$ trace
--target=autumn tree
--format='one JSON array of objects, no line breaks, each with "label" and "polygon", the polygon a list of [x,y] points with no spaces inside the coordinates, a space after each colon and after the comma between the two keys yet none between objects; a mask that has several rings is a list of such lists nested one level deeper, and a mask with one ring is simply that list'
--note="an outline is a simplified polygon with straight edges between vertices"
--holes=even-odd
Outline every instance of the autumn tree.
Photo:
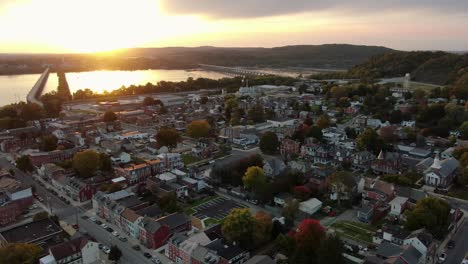
[{"label": "autumn tree", "polygon": [[9,264],[16,264],[35,263],[37,262],[42,252],[41,248],[35,244],[17,243],[9,243],[0,249],[0,263]]},{"label": "autumn tree", "polygon": [[[330,178],[331,178],[330,183],[332,190],[332,192],[336,195],[336,199],[339,206],[341,204],[341,200],[347,196],[351,192],[355,184],[352,174],[348,172],[344,171],[337,171],[332,174]],[[352,197],[348,197],[346,198],[350,198]]]},{"label": "autumn tree", "polygon": [[280,143],[277,136],[275,132],[268,131],[263,134],[260,141],[259,146],[262,152],[266,154],[273,154],[277,153],[280,145]]},{"label": "autumn tree", "polygon": [[108,122],[108,123],[116,121],[118,118],[116,114],[114,112],[110,111],[106,111],[103,116],[103,120],[104,122]]},{"label": "autumn tree", "polygon": [[393,143],[396,139],[397,141],[396,128],[395,126],[386,126],[381,128],[380,127],[379,133],[380,131],[380,136],[384,142],[385,141],[387,143]]},{"label": "autumn tree", "polygon": [[81,177],[86,178],[92,177],[97,170],[99,169],[100,165],[100,154],[92,150],[84,150],[86,151],[79,152],[74,155],[72,162],[72,166],[78,173]]},{"label": "autumn tree", "polygon": [[114,182],[116,183],[113,183],[108,187],[107,192],[109,193],[113,193],[119,191],[123,189],[122,185],[120,183]]},{"label": "autumn tree", "polygon": [[45,110],[39,105],[35,103],[27,103],[22,106],[20,117],[25,121],[38,120],[45,117]]},{"label": "autumn tree", "polygon": [[56,150],[57,148],[58,138],[54,135],[50,134],[52,135],[47,135],[42,137],[41,140],[39,148],[43,151],[47,151],[45,152]]},{"label": "autumn tree", "polygon": [[460,135],[463,140],[468,140],[468,121],[464,121],[466,122],[463,122],[461,126],[459,128]]},{"label": "autumn tree", "polygon": [[294,223],[299,207],[299,201],[295,199],[290,199],[292,200],[286,201],[286,202],[282,209],[282,216],[284,216],[288,222],[289,223]]},{"label": "autumn tree", "polygon": [[257,166],[253,166],[248,168],[244,175],[242,179],[244,186],[248,189],[257,190],[266,184],[266,177],[264,173],[263,169]]},{"label": "autumn tree", "polygon": [[222,225],[222,232],[228,241],[233,242],[237,242],[241,247],[250,248],[253,246],[253,235],[256,221],[248,208],[237,208],[232,210],[230,214],[226,217]]},{"label": "autumn tree", "polygon": [[30,161],[29,157],[26,155],[19,157],[16,161],[16,165],[19,170],[26,172],[30,172],[34,170],[34,168]]},{"label": "autumn tree", "polygon": [[374,153],[378,153],[384,146],[382,139],[379,136],[372,128],[367,128],[357,137],[356,142],[357,148],[360,150],[366,150],[370,151]]},{"label": "autumn tree", "polygon": [[199,138],[206,137],[208,136],[211,129],[211,127],[209,123],[205,120],[194,120],[196,121],[192,121],[187,127],[187,133],[190,137],[195,138]]},{"label": "autumn tree", "polygon": [[161,128],[156,135],[156,139],[158,143],[160,146],[175,147],[181,138],[179,133],[175,129],[171,128]]},{"label": "autumn tree", "polygon": [[330,126],[331,122],[328,116],[329,115],[323,114],[321,115],[320,115],[316,123],[317,127],[320,127],[318,128],[322,129],[326,128]]},{"label": "autumn tree", "polygon": [[146,97],[145,97],[143,101],[143,105],[145,106],[149,106],[157,104],[154,102],[156,102],[154,98],[152,97],[148,97],[150,96]]},{"label": "autumn tree", "polygon": [[297,248],[295,253],[293,257],[293,263],[313,263],[317,257],[317,251],[320,247],[321,243],[326,236],[325,229],[318,220],[308,218],[303,220],[298,226],[297,231],[294,236],[296,241]]},{"label": "autumn tree", "polygon": [[303,201],[309,198],[311,193],[310,189],[306,186],[304,185],[300,185],[302,186],[298,186],[294,187],[294,197],[299,200]]},{"label": "autumn tree", "polygon": [[255,214],[254,219],[255,217],[255,226],[253,236],[254,243],[258,246],[262,245],[270,241],[272,232],[273,225],[271,216],[263,211],[260,211]]}]

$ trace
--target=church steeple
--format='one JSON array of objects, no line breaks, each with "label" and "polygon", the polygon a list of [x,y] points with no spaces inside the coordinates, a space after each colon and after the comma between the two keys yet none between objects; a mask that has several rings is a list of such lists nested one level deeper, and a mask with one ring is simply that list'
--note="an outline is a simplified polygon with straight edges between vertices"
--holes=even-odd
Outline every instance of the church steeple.
[{"label": "church steeple", "polygon": [[437,153],[434,160],[433,164],[431,166],[432,170],[433,169],[439,170],[441,167],[441,162],[439,156],[439,154]]},{"label": "church steeple", "polygon": [[377,158],[379,160],[384,160],[384,155],[383,150],[381,150]]}]

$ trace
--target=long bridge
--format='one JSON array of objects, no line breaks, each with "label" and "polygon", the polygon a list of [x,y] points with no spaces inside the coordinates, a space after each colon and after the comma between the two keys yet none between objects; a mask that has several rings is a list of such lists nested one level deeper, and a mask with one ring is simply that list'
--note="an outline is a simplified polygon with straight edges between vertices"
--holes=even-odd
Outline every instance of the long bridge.
[{"label": "long bridge", "polygon": [[46,68],[28,94],[26,99],[28,103],[35,103],[41,106],[43,106],[43,104],[39,99],[43,91],[48,79],[50,71],[50,67]]},{"label": "long bridge", "polygon": [[269,75],[268,73],[261,71],[248,69],[237,67],[228,67],[216,65],[203,64],[199,64],[200,67],[207,70],[224,73],[229,75],[238,76],[264,76]]}]

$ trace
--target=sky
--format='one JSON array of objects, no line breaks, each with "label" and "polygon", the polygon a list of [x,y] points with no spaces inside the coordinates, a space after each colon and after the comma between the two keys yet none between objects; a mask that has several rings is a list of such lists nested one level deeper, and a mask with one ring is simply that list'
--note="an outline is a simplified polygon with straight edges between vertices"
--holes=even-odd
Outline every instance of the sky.
[{"label": "sky", "polygon": [[459,51],[468,49],[468,0],[246,0],[0,0],[0,53],[47,53],[104,51],[132,47],[197,46],[247,47],[272,47],[290,45],[340,43],[384,46],[401,50],[440,50]]}]

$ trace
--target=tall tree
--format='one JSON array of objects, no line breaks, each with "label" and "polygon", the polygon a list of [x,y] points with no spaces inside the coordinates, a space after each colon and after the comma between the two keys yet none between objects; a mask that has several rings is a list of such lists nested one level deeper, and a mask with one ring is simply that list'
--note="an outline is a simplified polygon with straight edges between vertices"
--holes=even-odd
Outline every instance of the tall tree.
[{"label": "tall tree", "polygon": [[73,158],[72,165],[73,167],[78,173],[81,177],[86,178],[93,176],[95,172],[99,169],[100,163],[100,157],[98,153],[92,150],[87,150],[80,152],[76,153],[74,157]]},{"label": "tall tree", "polygon": [[345,263],[345,260],[343,256],[344,250],[344,245],[340,238],[335,235],[330,235],[322,241],[320,246],[317,251],[317,262],[318,264],[341,263]]},{"label": "tall tree", "polygon": [[113,245],[112,247],[111,245],[110,252],[108,258],[109,260],[114,261],[119,261],[122,255],[122,253],[120,249],[115,245]]},{"label": "tall tree", "polygon": [[[344,171],[337,171],[332,174],[331,177],[330,183],[332,190],[335,194],[338,205],[340,205],[342,200],[345,196],[350,194],[354,185],[354,180],[352,174],[348,172]],[[352,197],[347,197],[350,198]]]},{"label": "tall tree", "polygon": [[286,201],[286,203],[282,209],[282,214],[286,219],[288,222],[289,223],[294,223],[299,207],[299,201],[295,199],[290,199],[292,200]]},{"label": "tall tree", "polygon": [[463,122],[462,124],[459,128],[460,134],[462,139],[464,140],[468,140],[468,121]]},{"label": "tall tree", "polygon": [[38,260],[43,250],[38,246],[34,244],[18,243],[10,243],[0,249],[0,263],[5,264],[23,264],[36,263]]},{"label": "tall tree", "polygon": [[197,138],[207,137],[208,136],[211,129],[211,127],[209,123],[205,120],[194,120],[196,121],[192,121],[187,127],[187,133],[190,137]]},{"label": "tall tree", "polygon": [[156,136],[156,140],[160,146],[174,147],[176,146],[180,139],[180,134],[175,129],[171,128],[161,128],[158,132]]},{"label": "tall tree", "polygon": [[317,251],[319,248],[326,235],[325,232],[325,228],[321,225],[319,221],[314,219],[304,219],[299,225],[295,234],[295,238],[297,246],[294,258],[294,263],[314,263],[316,259],[317,255]]},{"label": "tall tree", "polygon": [[243,208],[241,209],[237,208],[232,210],[230,214],[226,217],[222,225],[222,232],[225,237],[231,242],[235,242],[239,243],[241,247],[250,248],[253,246],[253,235],[255,224],[255,220],[248,208]]},{"label": "tall tree", "polygon": [[263,105],[259,104],[257,104],[253,106],[248,112],[249,119],[256,123],[258,123],[263,122],[265,117],[265,113]]},{"label": "tall tree", "polygon": [[435,237],[440,239],[444,237],[447,232],[447,230],[449,223],[449,217],[451,208],[449,204],[445,201],[441,199],[433,197],[427,197],[429,198],[424,198],[418,201],[415,208],[407,214],[407,221],[404,226],[410,230],[420,229],[424,227],[432,233]]},{"label": "tall tree", "polygon": [[16,165],[19,170],[26,172],[30,172],[34,170],[34,168],[30,161],[29,157],[26,155],[19,157],[16,161]]},{"label": "tall tree", "polygon": [[255,217],[255,226],[253,235],[254,243],[258,246],[262,245],[266,243],[271,240],[273,226],[272,219],[270,215],[262,211],[260,211],[255,214],[254,219]]},{"label": "tall tree", "polygon": [[156,105],[155,104],[155,99],[152,97],[145,97],[143,101],[143,105],[146,106]]},{"label": "tall tree", "polygon": [[253,166],[248,168],[242,179],[243,183],[246,188],[251,189],[255,191],[259,190],[261,187],[265,185],[266,181],[266,177],[263,171],[263,169],[257,166]]},{"label": "tall tree", "polygon": [[103,116],[103,121],[106,122],[113,122],[117,120],[118,118],[116,114],[114,112],[110,111],[106,111]]},{"label": "tall tree", "polygon": [[370,151],[374,153],[378,153],[384,146],[382,139],[379,136],[372,128],[367,128],[357,137],[356,141],[357,147],[360,150],[366,150]]},{"label": "tall tree", "polygon": [[280,143],[277,136],[275,132],[268,131],[263,134],[260,141],[259,146],[262,152],[266,154],[273,154],[277,153],[280,145]]},{"label": "tall tree", "polygon": [[316,123],[317,127],[320,127],[318,128],[322,129],[326,128],[330,126],[331,122],[328,116],[329,115],[323,114],[321,115],[320,115]]},{"label": "tall tree", "polygon": [[52,151],[57,149],[57,145],[58,141],[57,137],[54,135],[46,135],[41,138],[40,149],[43,151]]}]

